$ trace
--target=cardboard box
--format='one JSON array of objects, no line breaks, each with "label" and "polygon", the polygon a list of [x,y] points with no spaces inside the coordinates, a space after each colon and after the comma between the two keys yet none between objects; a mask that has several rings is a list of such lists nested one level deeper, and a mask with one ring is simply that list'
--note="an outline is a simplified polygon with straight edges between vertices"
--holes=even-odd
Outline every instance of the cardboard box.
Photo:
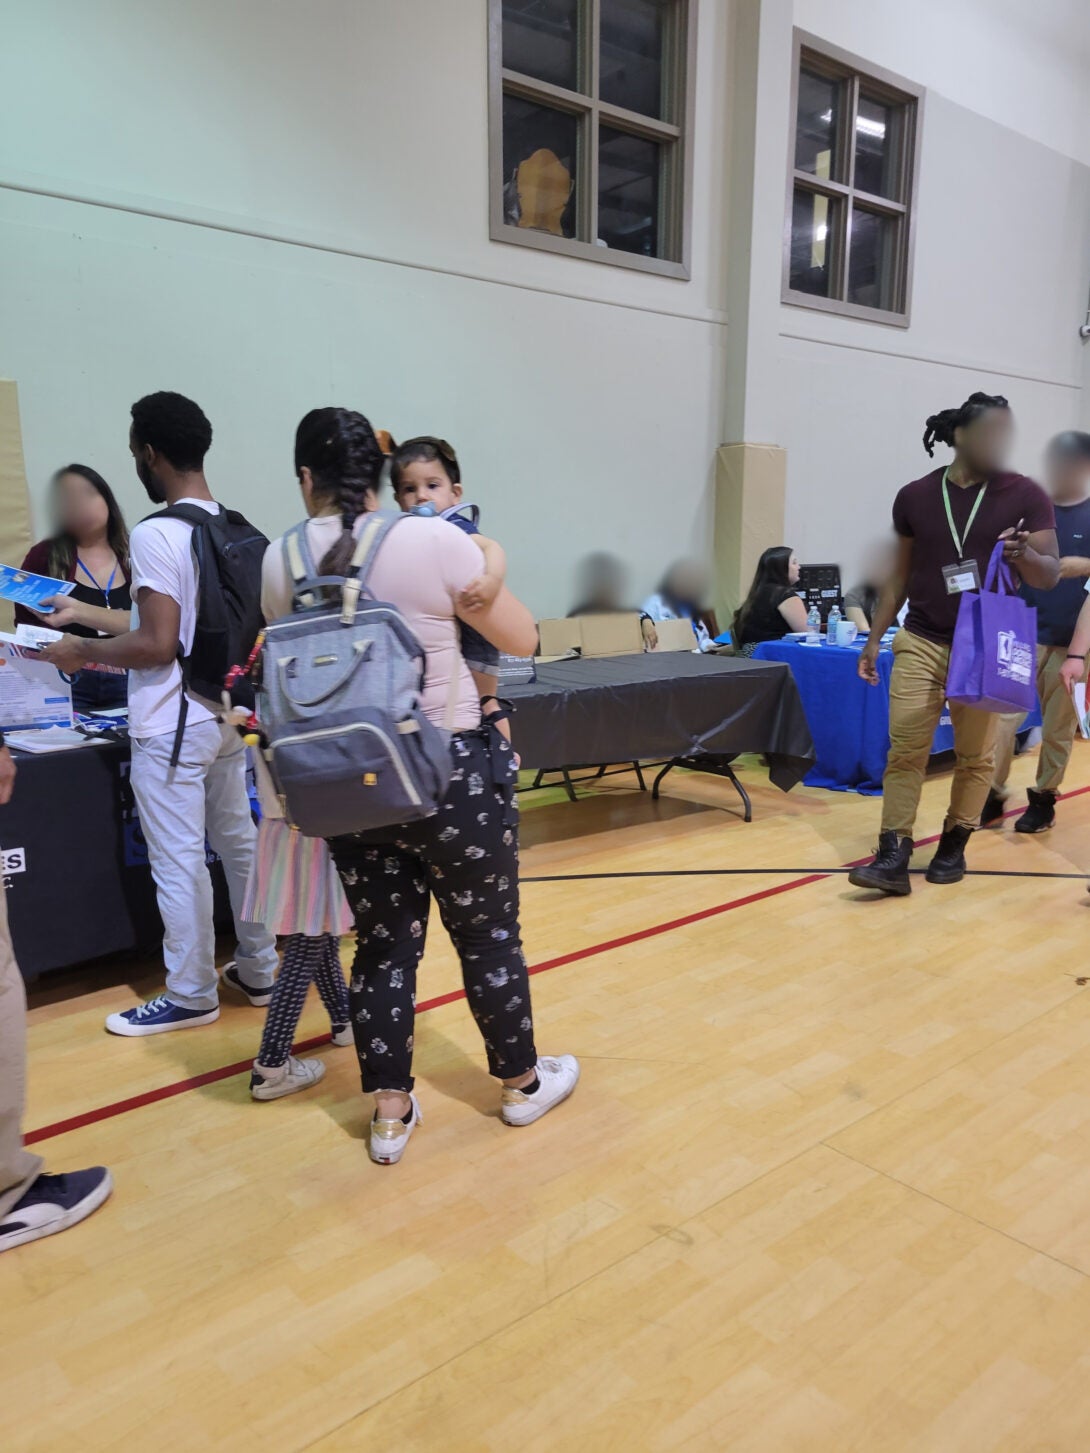
[{"label": "cardboard box", "polygon": [[691,622],[683,619],[655,622],[655,628],[659,641],[654,649],[657,653],[686,651],[691,652],[696,649],[696,638]]},{"label": "cardboard box", "polygon": [[582,634],[579,620],[571,618],[559,619],[552,618],[539,621],[539,638],[538,657],[555,659],[565,657],[582,646]]},{"label": "cardboard box", "polygon": [[644,646],[639,614],[634,613],[588,615],[578,619],[582,636],[582,654],[586,658],[639,654],[643,652]]}]

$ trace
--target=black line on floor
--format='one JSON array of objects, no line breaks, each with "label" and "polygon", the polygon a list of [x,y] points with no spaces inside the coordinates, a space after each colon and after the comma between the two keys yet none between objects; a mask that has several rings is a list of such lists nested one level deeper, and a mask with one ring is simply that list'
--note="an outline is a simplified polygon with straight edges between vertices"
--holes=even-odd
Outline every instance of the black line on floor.
[{"label": "black line on floor", "polygon": [[[821,875],[825,876],[846,875],[853,869],[849,866],[819,867],[778,867],[732,868],[694,870],[664,870],[551,875],[520,875],[520,883],[537,883],[678,877],[771,875],[793,876]],[[1086,872],[1057,872],[967,869],[966,877],[984,877],[1087,880],[1090,875]],[[926,874],[926,867],[909,869],[912,875]]]}]

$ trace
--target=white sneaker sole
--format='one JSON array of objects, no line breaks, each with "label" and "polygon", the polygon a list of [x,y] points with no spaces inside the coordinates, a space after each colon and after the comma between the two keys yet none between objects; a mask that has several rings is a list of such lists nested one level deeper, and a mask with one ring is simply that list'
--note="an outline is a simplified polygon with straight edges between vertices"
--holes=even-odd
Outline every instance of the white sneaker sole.
[{"label": "white sneaker sole", "polygon": [[545,1105],[537,1106],[530,1102],[515,1106],[505,1106],[501,1108],[501,1118],[505,1124],[514,1128],[518,1128],[534,1123],[571,1097],[578,1085],[581,1073],[581,1067],[577,1067],[573,1082],[563,1095]]},{"label": "white sneaker sole", "polygon": [[270,1101],[312,1088],[322,1080],[326,1072],[326,1068],[322,1060],[306,1061],[317,1068],[313,1078],[303,1081],[286,1076],[283,1080],[252,1088],[249,1092],[255,1101]]},{"label": "white sneaker sole", "polygon": [[27,1228],[22,1231],[0,1238],[0,1252],[47,1237],[70,1228],[88,1217],[103,1204],[113,1190],[112,1177],[108,1171],[100,1185],[91,1193],[65,1213],[45,1224]]},{"label": "white sneaker sole", "polygon": [[142,1037],[199,1027],[215,1022],[219,1018],[220,1012],[218,1005],[214,1010],[177,1022],[165,1024],[135,1024],[117,1014],[109,1016],[105,1022],[105,1029],[112,1034],[127,1037]]}]

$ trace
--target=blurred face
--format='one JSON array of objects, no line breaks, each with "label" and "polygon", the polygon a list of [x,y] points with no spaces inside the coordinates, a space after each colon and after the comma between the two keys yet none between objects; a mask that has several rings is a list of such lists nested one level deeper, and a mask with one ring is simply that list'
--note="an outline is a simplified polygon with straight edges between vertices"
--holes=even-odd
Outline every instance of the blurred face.
[{"label": "blurred face", "polygon": [[92,484],[81,475],[74,473],[66,473],[57,480],[54,503],[56,522],[59,531],[69,534],[79,543],[89,541],[106,530],[109,517],[106,502]]},{"label": "blurred face", "polygon": [[1050,450],[1046,456],[1046,485],[1053,499],[1060,502],[1083,500],[1090,492],[1090,460],[1065,455],[1055,450]]},{"label": "blurred face", "polygon": [[590,609],[618,611],[623,609],[622,601],[626,593],[626,587],[623,569],[619,561],[605,554],[598,554],[584,561],[579,571],[577,585],[577,597],[580,604]]},{"label": "blurred face", "polygon": [[696,561],[680,561],[670,572],[668,583],[669,589],[676,599],[694,607],[702,607],[708,588],[708,577],[705,568]]},{"label": "blurred face", "polygon": [[410,512],[421,505],[430,504],[438,515],[458,504],[462,497],[462,486],[452,482],[441,460],[417,460],[402,466],[397,493],[397,501],[403,512]]},{"label": "blurred face", "polygon": [[879,541],[870,546],[865,556],[863,564],[863,573],[865,584],[878,589],[884,587],[892,575],[897,553],[895,541]]},{"label": "blurred face", "polygon": [[1013,443],[1014,427],[1010,409],[988,409],[967,424],[958,428],[955,433],[955,447],[960,458],[975,472],[988,475],[1000,472],[1006,467]]},{"label": "blurred face", "polygon": [[800,563],[797,555],[793,552],[788,563],[788,581],[789,585],[793,586],[797,585],[800,577]]}]

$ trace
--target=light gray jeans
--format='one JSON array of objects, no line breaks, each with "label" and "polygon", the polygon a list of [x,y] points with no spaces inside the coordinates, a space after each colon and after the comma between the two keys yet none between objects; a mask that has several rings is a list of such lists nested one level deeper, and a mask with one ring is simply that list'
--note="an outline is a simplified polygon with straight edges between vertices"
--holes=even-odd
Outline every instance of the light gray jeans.
[{"label": "light gray jeans", "polygon": [[131,780],[164,924],[164,955],[167,995],[172,1002],[189,1009],[212,1009],[218,1004],[218,984],[214,959],[213,892],[206,861],[205,837],[223,862],[238,939],[236,963],[242,978],[251,986],[271,986],[278,963],[275,939],[262,925],[242,921],[241,911],[257,838],[245,785],[245,746],[237,731],[212,720],[186,726],[178,766],[170,768],[174,733],[132,742]]}]

